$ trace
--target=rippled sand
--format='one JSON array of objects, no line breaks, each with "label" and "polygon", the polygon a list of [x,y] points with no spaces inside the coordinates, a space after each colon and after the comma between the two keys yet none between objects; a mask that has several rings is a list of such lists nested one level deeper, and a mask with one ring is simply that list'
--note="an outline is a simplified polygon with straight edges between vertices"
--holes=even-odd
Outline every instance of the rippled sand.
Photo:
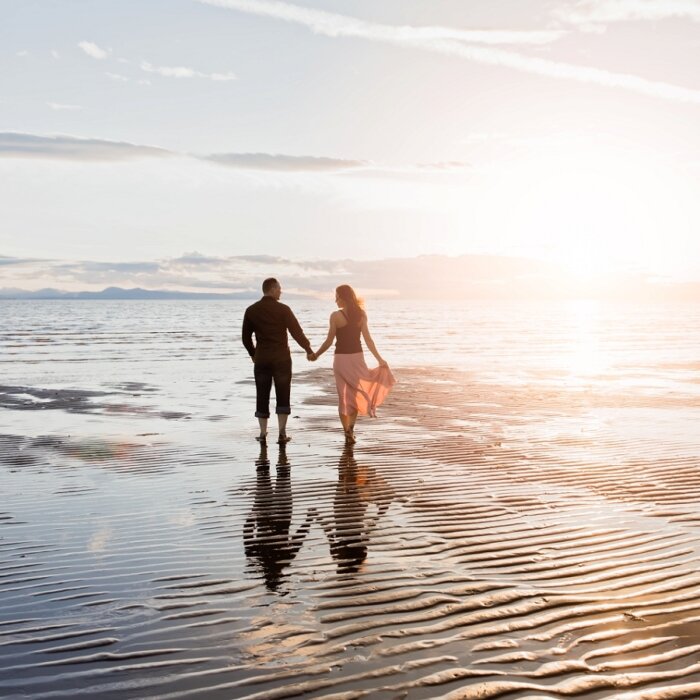
[{"label": "rippled sand", "polygon": [[[104,393],[79,389],[54,395],[40,387],[6,386],[0,392],[2,405],[33,428],[0,435],[0,696],[4,698],[283,698],[300,696],[341,700],[356,698],[665,698],[700,697],[700,471],[697,399],[679,393],[553,385],[497,385],[443,370],[398,369],[398,385],[376,421],[361,421],[355,450],[344,449],[338,427],[328,369],[315,369],[297,379],[295,393],[306,398],[289,425],[294,438],[286,450],[256,445],[252,421],[209,415],[210,431],[188,424],[188,411],[162,406],[136,381]],[[118,436],[102,429],[115,414],[136,426]],[[60,432],[40,424],[50,414],[67,416]],[[236,411],[243,414],[250,406],[240,399]]]}]

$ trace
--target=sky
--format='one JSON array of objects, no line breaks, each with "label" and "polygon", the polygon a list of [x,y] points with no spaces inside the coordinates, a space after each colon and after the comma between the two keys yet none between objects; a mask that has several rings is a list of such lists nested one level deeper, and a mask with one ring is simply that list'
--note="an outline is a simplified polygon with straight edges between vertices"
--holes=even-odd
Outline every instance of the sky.
[{"label": "sky", "polygon": [[641,275],[673,282],[700,281],[700,0],[305,0],[304,4],[272,0],[3,0],[0,16],[0,287],[86,289],[133,283],[160,288],[239,289],[234,272],[239,261],[264,260],[259,272],[275,272],[274,260],[286,260],[284,270],[338,260],[370,261],[421,256],[494,256],[541,261],[576,276]]}]

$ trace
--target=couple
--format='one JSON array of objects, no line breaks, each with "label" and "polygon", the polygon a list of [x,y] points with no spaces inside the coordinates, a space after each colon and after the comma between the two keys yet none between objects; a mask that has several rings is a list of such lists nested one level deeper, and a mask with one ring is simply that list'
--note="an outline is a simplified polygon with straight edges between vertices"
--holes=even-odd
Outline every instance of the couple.
[{"label": "couple", "polygon": [[[253,361],[257,399],[255,415],[258,419],[260,428],[259,442],[266,442],[271,387],[274,381],[280,445],[290,440],[286,432],[287,419],[290,412],[290,392],[292,373],[292,363],[287,338],[287,330],[306,352],[308,361],[316,361],[336,340],[335,355],[333,366],[339,402],[338,409],[347,444],[355,443],[354,426],[358,414],[376,416],[376,408],[384,401],[395,381],[387,364],[379,354],[369,332],[366,312],[351,286],[341,285],[336,290],[336,303],[339,309],[331,314],[327,338],[315,353],[290,308],[279,301],[282,292],[280,283],[275,278],[267,278],[262,284],[263,298],[246,309],[242,329],[242,341]],[[379,364],[378,368],[368,369],[364,359],[361,336]]]}]

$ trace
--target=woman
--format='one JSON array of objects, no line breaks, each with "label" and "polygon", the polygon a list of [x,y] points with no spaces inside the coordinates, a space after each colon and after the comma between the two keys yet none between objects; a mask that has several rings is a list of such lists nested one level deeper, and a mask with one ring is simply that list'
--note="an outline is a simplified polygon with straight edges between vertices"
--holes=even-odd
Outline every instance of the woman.
[{"label": "woman", "polygon": [[[355,444],[354,429],[357,414],[376,417],[376,408],[384,401],[395,381],[386,361],[380,356],[368,329],[367,316],[353,289],[348,285],[342,285],[336,288],[336,303],[340,309],[330,315],[328,336],[322,345],[312,356],[315,360],[326,351],[336,338],[335,356],[333,366],[339,401],[339,415],[345,433],[346,443]],[[371,370],[366,365],[362,348],[361,336],[380,366]]]}]

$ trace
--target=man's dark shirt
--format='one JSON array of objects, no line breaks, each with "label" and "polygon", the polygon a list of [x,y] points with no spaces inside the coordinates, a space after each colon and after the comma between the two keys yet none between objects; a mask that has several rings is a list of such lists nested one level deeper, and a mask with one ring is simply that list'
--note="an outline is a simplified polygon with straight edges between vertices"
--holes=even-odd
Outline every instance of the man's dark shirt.
[{"label": "man's dark shirt", "polygon": [[[304,334],[295,316],[289,307],[270,296],[263,296],[260,300],[246,309],[244,316],[242,330],[242,342],[251,357],[255,359],[272,359],[288,357],[289,352],[287,329],[296,342],[308,353],[312,352],[310,343]],[[257,346],[253,344],[252,336],[255,332]]]}]

